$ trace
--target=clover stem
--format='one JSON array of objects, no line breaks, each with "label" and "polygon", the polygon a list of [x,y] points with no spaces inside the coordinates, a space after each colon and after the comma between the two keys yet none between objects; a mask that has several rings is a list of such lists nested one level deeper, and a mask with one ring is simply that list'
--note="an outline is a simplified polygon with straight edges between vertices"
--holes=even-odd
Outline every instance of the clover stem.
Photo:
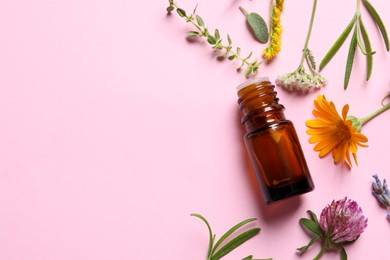
[{"label": "clover stem", "polygon": [[389,109],[390,109],[390,103],[387,103],[387,104],[383,106],[371,114],[367,116],[362,118],[359,120],[361,123],[363,125],[372,119]]},{"label": "clover stem", "polygon": [[300,66],[303,65],[305,54],[306,56],[306,51],[308,47],[308,45],[311,35],[314,19],[316,10],[317,0],[314,0],[312,12],[311,17],[309,28],[305,43],[304,47],[300,64]]}]

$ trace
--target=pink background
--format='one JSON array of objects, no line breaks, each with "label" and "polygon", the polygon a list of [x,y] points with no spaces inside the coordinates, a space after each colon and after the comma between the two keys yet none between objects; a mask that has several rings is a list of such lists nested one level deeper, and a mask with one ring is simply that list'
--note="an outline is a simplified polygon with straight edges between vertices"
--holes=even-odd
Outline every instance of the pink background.
[{"label": "pink background", "polygon": [[[349,170],[333,163],[331,155],[321,160],[307,140],[305,121],[312,118],[313,101],[319,93],[334,101],[340,112],[343,104],[350,103],[350,114],[361,117],[377,109],[390,89],[390,55],[386,52],[380,34],[364,9],[363,14],[375,51],[373,76],[369,82],[365,82],[365,57],[359,52],[356,57],[349,89],[345,92],[342,85],[349,39],[322,73],[329,81],[327,88],[305,95],[292,94],[278,88],[278,96],[286,108],[286,116],[295,123],[316,187],[314,192],[271,206],[266,206],[252,177],[244,150],[235,88],[247,79],[235,70],[237,62],[217,61],[213,52],[204,40],[192,42],[186,40],[185,32],[193,28],[176,15],[166,16],[167,1],[81,0],[2,0],[0,6],[0,259],[9,260],[118,259],[205,259],[208,241],[206,225],[189,214],[196,212],[207,217],[218,238],[235,223],[254,216],[262,230],[260,234],[228,255],[225,259],[240,259],[250,254],[258,258],[291,259],[312,259],[319,251],[318,243],[300,258],[294,250],[311,240],[298,223],[299,218],[307,217],[306,210],[311,209],[319,215],[328,202],[347,196],[357,201],[368,218],[368,227],[358,241],[346,248],[350,259],[389,259],[390,225],[386,219],[386,211],[380,207],[370,192],[373,173],[390,180],[389,163],[389,111],[364,126],[363,132],[369,139],[369,147],[358,151],[359,166]],[[219,28],[223,37],[229,32],[235,44],[246,54],[252,49],[258,58],[265,46],[256,42],[248,32],[239,4],[268,18],[269,1],[225,0],[178,1],[183,8],[189,11],[198,3],[198,11],[211,29]],[[293,71],[298,65],[307,30],[313,1],[286,1],[282,19],[284,27],[282,52],[274,62],[262,65],[258,76],[269,76],[273,81],[277,75]],[[354,14],[356,1],[320,0],[310,46],[319,62]],[[372,0],[390,31],[389,1]],[[321,259],[339,259],[339,253],[328,253]]]}]

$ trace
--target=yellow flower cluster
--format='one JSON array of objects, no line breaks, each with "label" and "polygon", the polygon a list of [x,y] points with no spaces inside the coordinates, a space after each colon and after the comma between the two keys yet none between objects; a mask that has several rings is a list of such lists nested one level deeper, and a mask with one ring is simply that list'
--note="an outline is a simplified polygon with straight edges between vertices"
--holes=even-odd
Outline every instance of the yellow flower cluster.
[{"label": "yellow flower cluster", "polygon": [[281,17],[281,12],[283,11],[284,7],[284,0],[276,0],[275,4],[273,5],[271,19],[270,41],[270,43],[268,47],[263,51],[264,56],[267,60],[271,60],[277,56],[281,49],[281,35],[283,31],[283,30],[280,17]]}]

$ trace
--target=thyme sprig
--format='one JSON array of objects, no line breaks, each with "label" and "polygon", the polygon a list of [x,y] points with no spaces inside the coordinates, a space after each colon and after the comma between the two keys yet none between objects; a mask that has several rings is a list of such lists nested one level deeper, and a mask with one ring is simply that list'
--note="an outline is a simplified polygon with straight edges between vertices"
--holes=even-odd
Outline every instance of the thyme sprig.
[{"label": "thyme sprig", "polygon": [[354,27],[354,31],[350,43],[346,66],[344,81],[344,89],[347,89],[351,75],[355,53],[357,48],[361,49],[362,54],[366,56],[366,80],[368,81],[371,77],[373,66],[373,56],[376,52],[372,50],[371,42],[362,18],[361,11],[361,3],[362,3],[379,29],[385,44],[386,50],[390,50],[389,38],[384,24],[378,13],[371,3],[367,0],[357,0],[356,10],[354,16],[350,22],[327,53],[321,62],[319,69],[322,70],[329,62],[341,47]]},{"label": "thyme sprig", "polygon": [[[260,232],[260,228],[253,228],[241,233],[230,239],[231,235],[239,229],[245,225],[256,220],[256,218],[247,219],[237,224],[231,228],[215,243],[216,235],[212,231],[211,227],[207,220],[203,216],[199,214],[194,213],[190,215],[200,219],[206,224],[209,232],[209,243],[207,255],[207,260],[218,260],[225,256],[233,250],[255,236]],[[255,259],[251,254],[241,260],[272,260],[272,258],[262,259]],[[223,245],[221,244],[226,243]]]},{"label": "thyme sprig", "polygon": [[245,68],[244,76],[248,77],[257,73],[262,62],[255,59],[251,60],[252,55],[253,53],[251,52],[245,57],[241,55],[241,50],[239,47],[233,48],[232,40],[229,34],[227,34],[227,44],[223,43],[223,38],[222,38],[218,29],[215,29],[214,34],[210,33],[210,31],[206,25],[202,17],[196,14],[196,6],[193,12],[189,14],[183,9],[173,0],[169,0],[169,5],[167,8],[167,12],[170,14],[175,10],[180,17],[184,18],[187,23],[191,23],[195,28],[196,30],[187,32],[187,35],[193,37],[202,37],[206,38],[208,43],[212,46],[213,49],[222,51],[222,54],[218,55],[219,59],[227,57],[228,60],[239,60],[241,63],[237,70],[241,70],[244,66]]}]

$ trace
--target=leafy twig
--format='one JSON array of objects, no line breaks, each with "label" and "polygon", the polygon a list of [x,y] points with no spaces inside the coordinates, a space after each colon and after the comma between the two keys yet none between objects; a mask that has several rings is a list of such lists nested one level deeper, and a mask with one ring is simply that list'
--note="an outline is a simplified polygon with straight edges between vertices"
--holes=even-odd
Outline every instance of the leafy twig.
[{"label": "leafy twig", "polygon": [[188,14],[184,9],[180,8],[174,0],[169,0],[169,5],[167,8],[167,12],[171,14],[175,9],[178,15],[186,20],[186,22],[190,23],[194,26],[196,30],[187,32],[187,35],[194,37],[202,37],[206,38],[208,43],[212,46],[213,49],[218,50],[224,51],[223,54],[219,55],[219,58],[223,58],[227,57],[231,61],[235,59],[240,61],[241,63],[237,70],[239,70],[244,67],[246,68],[244,74],[248,77],[252,75],[257,73],[262,62],[256,59],[250,60],[252,56],[252,52],[246,57],[241,56],[241,50],[239,47],[233,48],[232,41],[231,37],[227,33],[227,44],[224,44],[218,29],[215,29],[214,34],[211,34],[203,19],[199,15],[195,14],[196,7],[192,14]]}]

